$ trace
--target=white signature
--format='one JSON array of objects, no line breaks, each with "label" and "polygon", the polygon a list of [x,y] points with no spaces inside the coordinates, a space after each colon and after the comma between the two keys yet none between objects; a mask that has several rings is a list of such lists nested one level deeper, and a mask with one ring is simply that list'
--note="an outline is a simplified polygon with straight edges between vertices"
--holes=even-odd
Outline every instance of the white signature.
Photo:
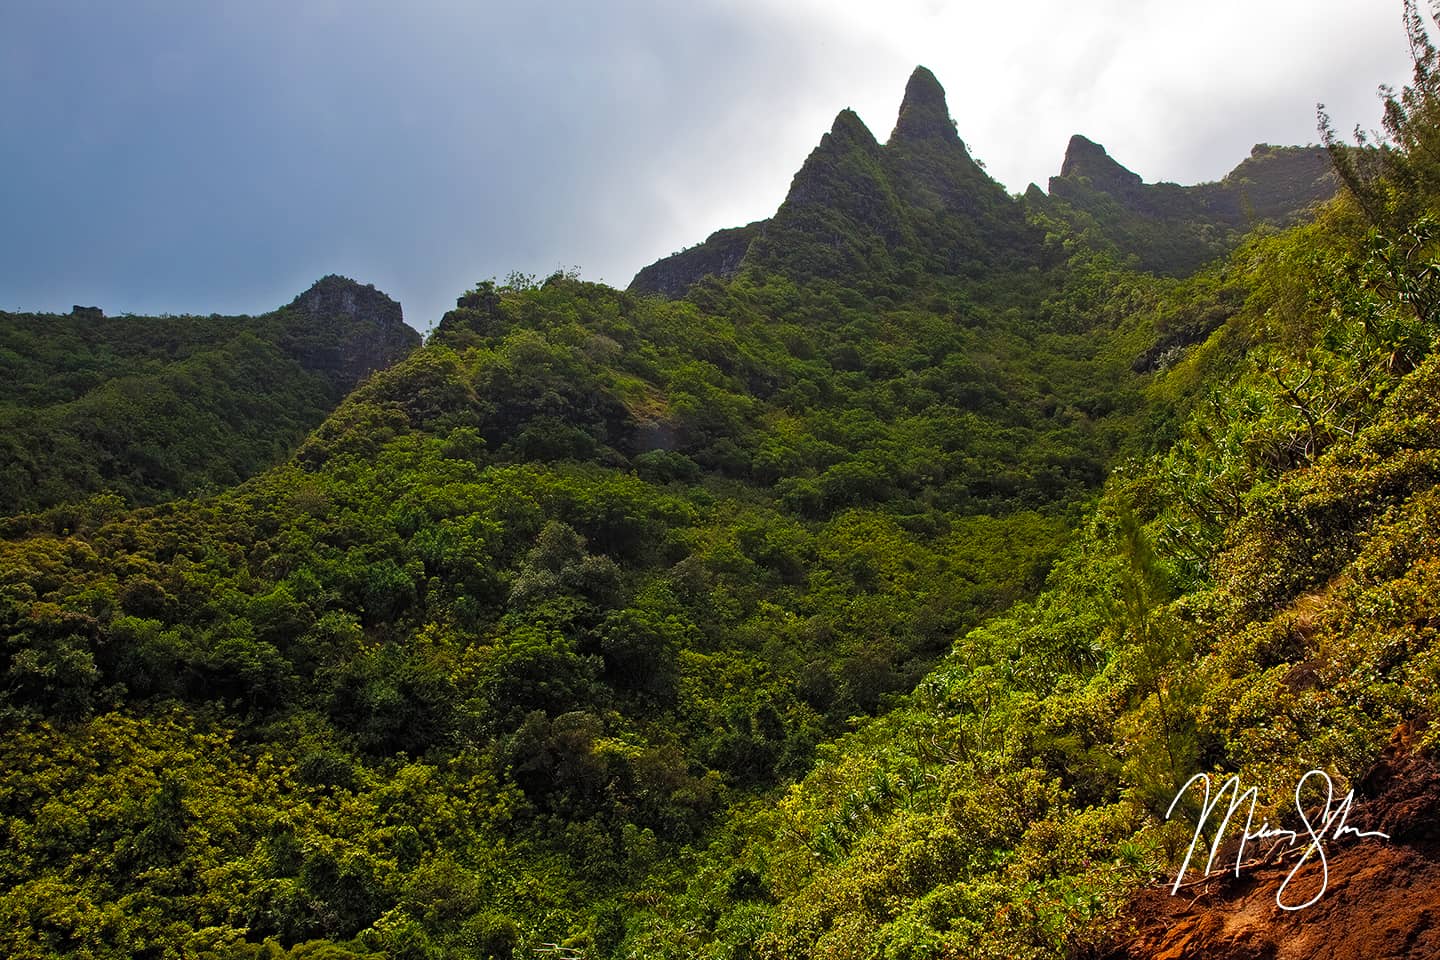
[{"label": "white signature", "polygon": [[[1354,790],[1350,791],[1336,804],[1333,783],[1329,775],[1319,770],[1312,770],[1303,775],[1295,787],[1295,804],[1308,842],[1300,858],[1277,890],[1276,902],[1280,909],[1290,911],[1301,910],[1314,904],[1323,896],[1328,885],[1328,864],[1324,844],[1327,839],[1337,840],[1350,833],[1359,838],[1372,837],[1389,840],[1389,835],[1378,831],[1361,831],[1346,824],[1354,799]],[[1172,895],[1179,890],[1206,825],[1228,790],[1232,797],[1214,836],[1205,868],[1206,877],[1211,872],[1225,832],[1235,814],[1248,801],[1244,829],[1235,858],[1234,875],[1239,876],[1246,845],[1249,841],[1282,838],[1288,841],[1287,848],[1292,848],[1301,842],[1302,832],[1270,826],[1264,819],[1258,828],[1253,828],[1257,795],[1256,786],[1241,792],[1238,775],[1229,776],[1211,798],[1211,779],[1208,773],[1195,774],[1180,788],[1166,813],[1167,821],[1183,796],[1196,783],[1203,785],[1204,794],[1195,832],[1171,891]],[[1319,891],[1303,903],[1295,904],[1286,901],[1286,890],[1302,868],[1318,857],[1321,874]],[[1310,778],[1322,779],[1324,806],[1318,810],[1319,818],[1313,821],[1307,815],[1302,799],[1302,792]]]}]

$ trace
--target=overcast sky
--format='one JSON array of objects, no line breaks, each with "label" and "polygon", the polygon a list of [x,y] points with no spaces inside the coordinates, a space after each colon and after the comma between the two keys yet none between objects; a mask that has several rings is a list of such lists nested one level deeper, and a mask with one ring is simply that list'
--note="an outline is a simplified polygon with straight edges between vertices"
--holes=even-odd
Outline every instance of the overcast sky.
[{"label": "overcast sky", "polygon": [[1012,193],[1057,172],[1069,135],[1082,132],[1146,179],[1190,183],[1220,178],[1258,143],[1314,143],[1316,101],[1325,102],[1340,129],[1378,126],[1377,85],[1409,76],[1400,0],[1026,0],[1002,2],[811,0],[553,0],[545,2],[322,0],[0,0],[0,309],[67,311],[73,303],[101,305],[108,313],[262,312],[287,302],[321,275],[335,271],[374,284],[402,301],[409,323],[424,331],[474,282],[516,270],[542,276],[562,267],[623,287],[638,268],[725,227],[771,215],[805,157],[842,107],[854,108],[881,141],[889,135],[909,71],[924,63],[947,89],[951,111],[969,148]]}]

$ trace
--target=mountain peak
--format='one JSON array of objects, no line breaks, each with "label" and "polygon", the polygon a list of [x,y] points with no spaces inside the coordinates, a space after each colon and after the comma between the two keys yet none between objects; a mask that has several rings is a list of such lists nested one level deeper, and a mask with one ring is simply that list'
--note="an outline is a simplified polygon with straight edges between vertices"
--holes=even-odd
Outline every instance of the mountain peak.
[{"label": "mountain peak", "polygon": [[320,329],[328,332],[323,336],[306,339],[297,347],[303,366],[328,374],[333,381],[349,389],[367,374],[390,366],[420,346],[420,336],[404,322],[401,304],[370,284],[361,284],[350,278],[332,274],[322,278],[294,299],[287,309],[320,322]]},{"label": "mountain peak", "polygon": [[362,284],[352,279],[331,273],[317,281],[307,290],[296,297],[289,306],[316,317],[341,315],[356,319],[365,319],[383,326],[403,325],[403,311],[399,303],[370,284]]},{"label": "mountain peak", "polygon": [[1088,177],[1096,187],[1114,193],[1138,188],[1142,183],[1142,178],[1112,159],[1103,146],[1077,133],[1070,138],[1059,177]]},{"label": "mountain peak", "polygon": [[1078,133],[1073,135],[1068,142],[1060,173],[1060,176],[1069,176],[1073,174],[1083,172],[1082,168],[1098,160],[1109,160],[1108,154],[1103,146]]},{"label": "mountain peak", "polygon": [[827,139],[833,140],[835,146],[850,145],[858,145],[867,149],[873,149],[879,146],[874,136],[858,115],[847,107],[838,113],[833,123]]},{"label": "mountain peak", "polygon": [[959,140],[958,135],[948,110],[945,91],[931,71],[923,66],[917,66],[909,78],[895,128],[890,141],[907,139],[912,140],[930,139]]}]

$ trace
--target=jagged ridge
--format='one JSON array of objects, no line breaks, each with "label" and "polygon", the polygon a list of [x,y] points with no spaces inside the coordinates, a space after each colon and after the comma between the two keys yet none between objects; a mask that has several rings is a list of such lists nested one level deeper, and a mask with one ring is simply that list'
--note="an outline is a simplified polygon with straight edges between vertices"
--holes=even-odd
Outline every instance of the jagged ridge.
[{"label": "jagged ridge", "polygon": [[1102,146],[1078,134],[1071,138],[1059,175],[1049,179],[1049,196],[1032,187],[1025,200],[1039,214],[1057,216],[1133,261],[1141,269],[1184,276],[1226,252],[1243,234],[1263,222],[1284,226],[1297,220],[1317,203],[1333,196],[1337,186],[1324,148],[1255,146],[1250,156],[1219,182],[1185,186],[1169,183],[1149,183],[1113,159]]},{"label": "jagged ridge", "polygon": [[[708,273],[727,279],[746,267],[780,272],[800,278],[891,277],[904,267],[919,264],[942,275],[989,269],[1024,249],[1021,259],[1038,257],[1039,239],[1025,225],[1022,208],[972,159],[949,114],[944,90],[929,69],[918,67],[910,77],[890,141],[881,145],[853,110],[842,110],[793,180],[786,198],[773,218],[713,235],[706,243],[645,267],[632,282],[629,290],[677,296]],[[743,256],[734,254],[743,241]]]},{"label": "jagged ridge", "polygon": [[1335,183],[1324,149],[1257,145],[1249,158],[1218,183],[1183,186],[1171,183],[1149,183],[1110,157],[1104,147],[1078,134],[1071,138],[1058,176],[1050,178],[1048,195],[1032,184],[1021,202],[1015,201],[971,156],[950,115],[944,90],[932,72],[920,65],[909,78],[893,133],[881,146],[853,110],[843,110],[793,180],[786,198],[773,218],[713,234],[704,243],[644,267],[629,285],[632,292],[678,297],[707,274],[728,280],[747,266],[803,278],[912,279],[916,267],[935,275],[976,277],[988,271],[1045,262],[1041,239],[1027,217],[1058,217],[1148,269],[1183,275],[1222,254],[1259,221],[1285,225],[1334,193]]}]

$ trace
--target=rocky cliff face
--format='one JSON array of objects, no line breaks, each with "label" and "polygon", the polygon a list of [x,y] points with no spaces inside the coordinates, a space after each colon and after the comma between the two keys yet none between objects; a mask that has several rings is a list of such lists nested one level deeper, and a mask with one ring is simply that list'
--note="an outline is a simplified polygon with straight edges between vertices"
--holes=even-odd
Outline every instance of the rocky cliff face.
[{"label": "rocky cliff face", "polygon": [[290,305],[291,309],[300,309],[314,317],[341,315],[382,326],[394,326],[403,324],[403,312],[400,304],[370,284],[362,285],[348,278],[332,274],[322,278],[294,299]]},{"label": "rocky cliff face", "polygon": [[293,334],[303,327],[305,332],[293,340],[294,351],[305,368],[322,372],[337,385],[347,389],[368,374],[387,367],[406,356],[420,344],[419,334],[404,323],[402,305],[373,286],[336,275],[329,275],[318,281],[284,308],[284,312],[302,315],[305,321],[291,329]]},{"label": "rocky cliff face", "polygon": [[1063,160],[1059,176],[1050,178],[1050,191],[1053,196],[1057,189],[1063,192],[1072,186],[1087,181],[1092,187],[1117,196],[1138,196],[1143,185],[1142,178],[1112,159],[1102,146],[1077,133],[1070,140]]},{"label": "rocky cliff face", "polygon": [[672,299],[681,297],[696,282],[708,275],[729,279],[738,273],[742,260],[752,241],[768,221],[757,221],[742,227],[724,229],[711,234],[705,242],[658,261],[642,269],[627,288],[630,293],[657,294]]},{"label": "rocky cliff face", "polygon": [[909,78],[895,127],[889,141],[891,145],[908,141],[925,141],[934,140],[960,142],[956,126],[949,113],[945,92],[932,72],[923,66],[918,66]]}]

